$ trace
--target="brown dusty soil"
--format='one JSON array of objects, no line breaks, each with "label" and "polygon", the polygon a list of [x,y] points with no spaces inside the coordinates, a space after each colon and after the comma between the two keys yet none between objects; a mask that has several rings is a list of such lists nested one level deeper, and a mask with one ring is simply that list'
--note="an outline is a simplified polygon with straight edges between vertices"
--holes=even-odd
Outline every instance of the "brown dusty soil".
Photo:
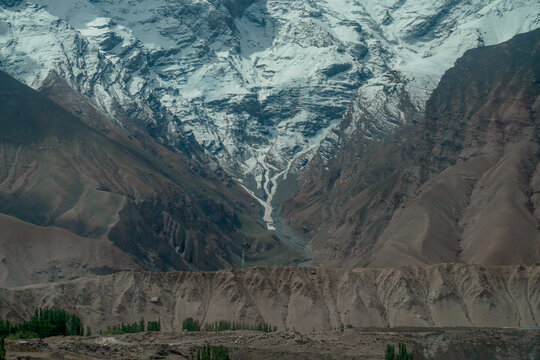
[{"label": "brown dusty soil", "polygon": [[471,359],[540,359],[540,330],[536,329],[442,328],[397,328],[395,329],[350,329],[304,334],[289,332],[263,333],[242,331],[213,333],[199,332],[144,333],[109,336],[75,337],[58,337],[41,340],[7,341],[7,360],[34,359],[92,359],[190,359],[197,349],[207,345],[225,345],[228,349],[232,360],[256,359],[292,359],[296,360],[321,359],[382,359],[387,345],[402,342],[414,351],[414,360],[431,359],[446,359],[450,360]]}]

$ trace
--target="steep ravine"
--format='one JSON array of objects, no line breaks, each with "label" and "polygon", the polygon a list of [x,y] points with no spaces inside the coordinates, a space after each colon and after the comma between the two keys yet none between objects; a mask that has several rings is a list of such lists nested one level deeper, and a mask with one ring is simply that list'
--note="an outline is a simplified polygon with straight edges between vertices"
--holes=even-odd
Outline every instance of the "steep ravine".
[{"label": "steep ravine", "polygon": [[[107,118],[88,101],[57,81],[43,91],[46,97],[0,71],[0,213],[9,215],[3,223],[0,239],[0,286],[25,285],[55,278],[46,272],[59,273],[58,279],[70,279],[85,274],[110,272],[115,269],[180,270],[215,270],[239,266],[242,260],[249,265],[263,261],[284,265],[293,264],[294,251],[283,246],[275,235],[265,229],[258,217],[256,203],[226,176],[220,176],[220,169],[215,169],[209,177],[210,163],[202,171],[197,169],[203,165],[160,146],[149,137],[127,134],[117,127],[109,126]],[[31,251],[31,245],[39,240],[39,248],[52,251]],[[53,248],[59,244],[70,244],[59,251]],[[89,248],[101,256],[82,256],[90,253]],[[61,99],[62,107],[50,99]],[[114,246],[114,250],[103,251]]]}]

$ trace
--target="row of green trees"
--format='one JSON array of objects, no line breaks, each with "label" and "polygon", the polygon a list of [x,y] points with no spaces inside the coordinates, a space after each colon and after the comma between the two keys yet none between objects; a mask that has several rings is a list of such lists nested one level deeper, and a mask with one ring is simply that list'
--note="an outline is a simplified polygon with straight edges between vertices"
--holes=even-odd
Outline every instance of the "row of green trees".
[{"label": "row of green trees", "polygon": [[58,309],[50,309],[36,308],[30,320],[24,322],[20,324],[14,324],[6,320],[0,320],[0,360],[5,360],[5,338],[8,337],[16,339],[39,338],[43,338],[53,336],[82,336],[84,333],[84,328],[81,320],[78,316],[68,313],[64,310]]},{"label": "row of green trees", "polygon": [[161,330],[161,326],[160,321],[149,321],[145,327],[145,322],[143,318],[139,321],[131,324],[127,324],[123,323],[112,327],[108,327],[105,334],[115,334],[136,333],[148,331],[153,331],[158,332]]},{"label": "row of green trees", "polygon": [[184,318],[182,326],[182,330],[191,331],[189,332],[196,331],[200,331],[201,329],[201,323],[197,320],[194,319],[190,317],[189,317],[185,319]]},{"label": "row of green trees", "polygon": [[63,335],[68,336],[82,336],[84,332],[82,321],[78,316],[68,313],[64,310],[58,309],[47,309],[37,308],[30,320],[17,325],[13,324],[8,321],[0,321],[0,337],[31,338],[57,336]]},{"label": "row of green trees", "polygon": [[398,346],[398,350],[396,353],[395,348],[393,345],[387,345],[387,347],[385,355],[385,360],[413,360],[413,354],[408,352],[405,344],[399,342]]},{"label": "row of green trees", "polygon": [[189,317],[183,320],[182,329],[188,331],[201,331],[214,332],[229,331],[245,330],[252,331],[269,332],[273,332],[277,331],[277,326],[272,326],[266,323],[252,324],[242,323],[238,322],[234,322],[223,320],[212,323],[208,323],[203,326],[199,321]]},{"label": "row of green trees", "polygon": [[[202,348],[197,350],[196,360],[230,360],[228,350],[225,346],[213,346],[207,345]],[[193,360],[193,355],[192,358]]]},{"label": "row of green trees", "polygon": [[159,319],[158,321],[148,322],[147,328],[146,330],[150,332],[160,332],[161,330],[161,325]]},{"label": "row of green trees", "polygon": [[277,326],[272,326],[266,323],[252,324],[240,323],[236,322],[224,321],[223,320],[212,323],[206,324],[203,327],[203,331],[214,332],[226,331],[230,330],[231,331],[244,330],[265,332],[268,333],[277,331]]},{"label": "row of green trees", "polygon": [[[37,308],[30,320],[17,325],[5,320],[0,320],[0,338],[4,338],[9,337],[15,339],[42,338],[54,336],[83,336],[85,332],[83,324],[80,318],[61,309],[51,309]],[[148,331],[161,331],[161,326],[160,321],[150,321],[146,323],[143,318],[140,321],[132,324],[123,324],[107,329],[106,333],[113,334],[134,333]],[[86,329],[86,335],[90,336],[92,332],[89,326]]]}]

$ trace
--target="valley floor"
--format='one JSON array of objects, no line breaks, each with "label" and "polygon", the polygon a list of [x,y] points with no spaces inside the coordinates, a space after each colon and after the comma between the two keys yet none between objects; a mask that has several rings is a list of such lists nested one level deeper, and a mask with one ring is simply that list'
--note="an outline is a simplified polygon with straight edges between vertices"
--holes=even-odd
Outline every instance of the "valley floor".
[{"label": "valley floor", "polygon": [[296,360],[321,359],[382,359],[387,345],[402,342],[414,351],[414,360],[433,359],[459,360],[464,359],[538,359],[540,355],[540,329],[452,328],[393,328],[391,329],[349,329],[301,334],[294,332],[261,333],[244,331],[211,333],[207,332],[180,332],[142,333],[125,335],[82,337],[58,337],[41,340],[7,341],[7,359],[85,359],[89,360],[102,359],[189,359],[199,349],[206,345],[218,346],[223,345],[229,349],[230,358],[234,360],[246,359],[292,359]]}]

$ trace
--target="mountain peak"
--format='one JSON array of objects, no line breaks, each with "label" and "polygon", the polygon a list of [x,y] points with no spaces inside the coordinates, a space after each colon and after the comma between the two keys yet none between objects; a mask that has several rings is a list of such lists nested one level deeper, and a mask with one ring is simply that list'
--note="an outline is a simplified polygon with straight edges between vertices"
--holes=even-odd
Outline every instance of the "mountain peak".
[{"label": "mountain peak", "polygon": [[73,1],[33,0],[40,8],[23,1],[17,8],[0,8],[0,18],[7,27],[0,32],[0,59],[2,69],[36,89],[53,69],[76,90],[93,100],[114,121],[120,122],[118,108],[130,115],[131,120],[146,126],[157,140],[172,147],[181,147],[185,134],[189,134],[235,178],[267,207],[271,219],[276,192],[288,173],[294,173],[312,158],[321,145],[325,152],[332,153],[337,127],[353,98],[360,104],[370,104],[370,123],[361,125],[354,116],[340,132],[354,133],[357,126],[367,126],[366,137],[391,136],[396,126],[406,121],[399,107],[404,98],[418,114],[444,72],[468,49],[502,42],[516,34],[537,28],[540,23],[535,1],[459,1],[444,2],[418,1],[294,1],[261,0],[169,1],[161,0],[141,1],[135,6],[128,0]]}]

